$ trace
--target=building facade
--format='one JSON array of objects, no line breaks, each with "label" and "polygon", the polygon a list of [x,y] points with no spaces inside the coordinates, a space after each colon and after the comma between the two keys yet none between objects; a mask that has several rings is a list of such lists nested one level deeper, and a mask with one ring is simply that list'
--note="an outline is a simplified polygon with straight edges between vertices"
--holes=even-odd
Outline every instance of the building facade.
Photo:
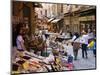
[{"label": "building facade", "polygon": [[63,12],[65,13],[64,22],[65,26],[66,24],[65,28],[66,26],[66,30],[70,30],[72,32],[77,32],[81,33],[82,30],[88,31],[88,29],[91,29],[92,32],[94,28],[95,31],[96,29],[96,17],[95,19],[96,15],[96,7],[94,6],[78,5],[71,5],[70,4],[69,9],[70,10],[66,11],[68,13]]},{"label": "building facade", "polygon": [[63,4],[44,3],[24,2],[18,1],[14,1],[12,2],[13,8],[13,12],[12,10],[13,15],[12,16],[12,20],[13,24],[17,24],[21,22],[22,22],[26,23],[27,27],[31,28],[30,29],[30,32],[31,34],[34,33],[37,26],[37,21],[38,19],[45,20],[48,22],[49,20],[48,26],[49,24],[50,29],[60,31],[61,29],[65,32],[69,31],[73,33],[76,32],[82,33],[80,32],[85,29],[87,32],[88,30],[89,29],[96,31],[96,7],[94,6],[83,5],[79,5]]},{"label": "building facade", "polygon": [[84,10],[80,12],[79,20],[80,22],[80,29],[83,30],[88,31],[88,29],[91,29],[91,31],[96,31],[96,7],[94,6],[88,6],[88,8],[84,8]]},{"label": "building facade", "polygon": [[41,4],[33,2],[34,3],[30,2],[16,1],[12,1],[12,25],[16,24],[23,23],[25,24],[28,29],[29,27],[29,32],[30,36],[32,34],[34,34],[36,26],[37,14],[35,12],[35,8],[41,8],[42,7]]}]

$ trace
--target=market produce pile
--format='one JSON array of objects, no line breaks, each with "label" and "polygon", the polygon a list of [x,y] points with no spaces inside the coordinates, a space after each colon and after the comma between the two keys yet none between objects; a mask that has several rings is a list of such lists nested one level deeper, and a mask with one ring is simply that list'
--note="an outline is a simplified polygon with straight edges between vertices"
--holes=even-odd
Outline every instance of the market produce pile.
[{"label": "market produce pile", "polygon": [[18,73],[30,73],[45,72],[56,72],[61,71],[72,70],[74,69],[73,60],[73,55],[72,55],[67,51],[68,41],[65,41],[65,40],[61,42],[57,40],[56,40],[55,36],[50,37],[52,36],[49,37],[51,38],[44,40],[46,41],[44,41],[39,38],[37,42],[36,38],[35,40],[33,39],[30,43],[30,50],[26,51],[21,52],[23,53],[18,53],[18,54],[14,60],[11,62],[13,63],[12,66],[12,72],[13,74]]}]

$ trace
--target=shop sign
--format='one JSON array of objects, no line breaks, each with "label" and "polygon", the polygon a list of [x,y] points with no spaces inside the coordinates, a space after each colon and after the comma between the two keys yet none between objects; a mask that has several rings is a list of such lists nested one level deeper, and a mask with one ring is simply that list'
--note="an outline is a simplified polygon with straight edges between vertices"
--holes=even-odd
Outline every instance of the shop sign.
[{"label": "shop sign", "polygon": [[92,16],[88,16],[82,17],[79,18],[80,21],[86,21],[95,20],[95,16],[93,14]]},{"label": "shop sign", "polygon": [[80,17],[79,20],[82,21],[87,21],[87,18],[85,17]]},{"label": "shop sign", "polygon": [[90,17],[92,17],[92,20],[95,20],[95,16],[94,15]]}]

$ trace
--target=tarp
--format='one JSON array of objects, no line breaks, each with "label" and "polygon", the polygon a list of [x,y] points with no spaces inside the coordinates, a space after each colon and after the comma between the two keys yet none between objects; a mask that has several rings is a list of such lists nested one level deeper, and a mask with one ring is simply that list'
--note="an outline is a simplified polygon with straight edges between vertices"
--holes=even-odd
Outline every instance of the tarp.
[{"label": "tarp", "polygon": [[51,22],[52,23],[56,23],[62,19],[56,19]]},{"label": "tarp", "polygon": [[53,18],[51,18],[47,21],[50,22],[55,19]]}]

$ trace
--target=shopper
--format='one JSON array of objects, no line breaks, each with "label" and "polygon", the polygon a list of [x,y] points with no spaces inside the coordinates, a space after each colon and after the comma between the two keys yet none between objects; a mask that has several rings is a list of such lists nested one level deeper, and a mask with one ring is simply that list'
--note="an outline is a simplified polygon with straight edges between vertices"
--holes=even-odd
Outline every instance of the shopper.
[{"label": "shopper", "polygon": [[93,52],[93,53],[96,58],[96,39],[94,39],[94,41]]},{"label": "shopper", "polygon": [[24,42],[25,48],[26,46],[27,51],[30,51],[30,46],[29,48],[30,43],[29,30],[29,29],[25,27],[24,30],[24,35],[23,36]]},{"label": "shopper", "polygon": [[72,39],[73,50],[74,56],[74,60],[77,60],[78,52],[78,51],[80,47],[80,40],[78,32],[75,32]]},{"label": "shopper", "polygon": [[94,36],[92,30],[90,29],[88,29],[88,33],[87,33],[89,37],[88,43],[89,43],[93,40]]},{"label": "shopper", "polygon": [[78,32],[75,32],[72,38],[72,41],[75,41],[78,37],[79,39],[79,35],[80,36]]},{"label": "shopper", "polygon": [[93,50],[93,54],[96,58],[96,39],[94,39],[88,44],[88,48],[92,48]]},{"label": "shopper", "polygon": [[83,59],[85,55],[86,58],[88,58],[87,51],[88,40],[89,38],[86,32],[84,31],[83,30],[81,39],[82,47],[82,55]]},{"label": "shopper", "polygon": [[75,60],[77,60],[78,52],[78,51],[80,48],[80,43],[76,41],[74,41],[73,46],[74,59]]}]

